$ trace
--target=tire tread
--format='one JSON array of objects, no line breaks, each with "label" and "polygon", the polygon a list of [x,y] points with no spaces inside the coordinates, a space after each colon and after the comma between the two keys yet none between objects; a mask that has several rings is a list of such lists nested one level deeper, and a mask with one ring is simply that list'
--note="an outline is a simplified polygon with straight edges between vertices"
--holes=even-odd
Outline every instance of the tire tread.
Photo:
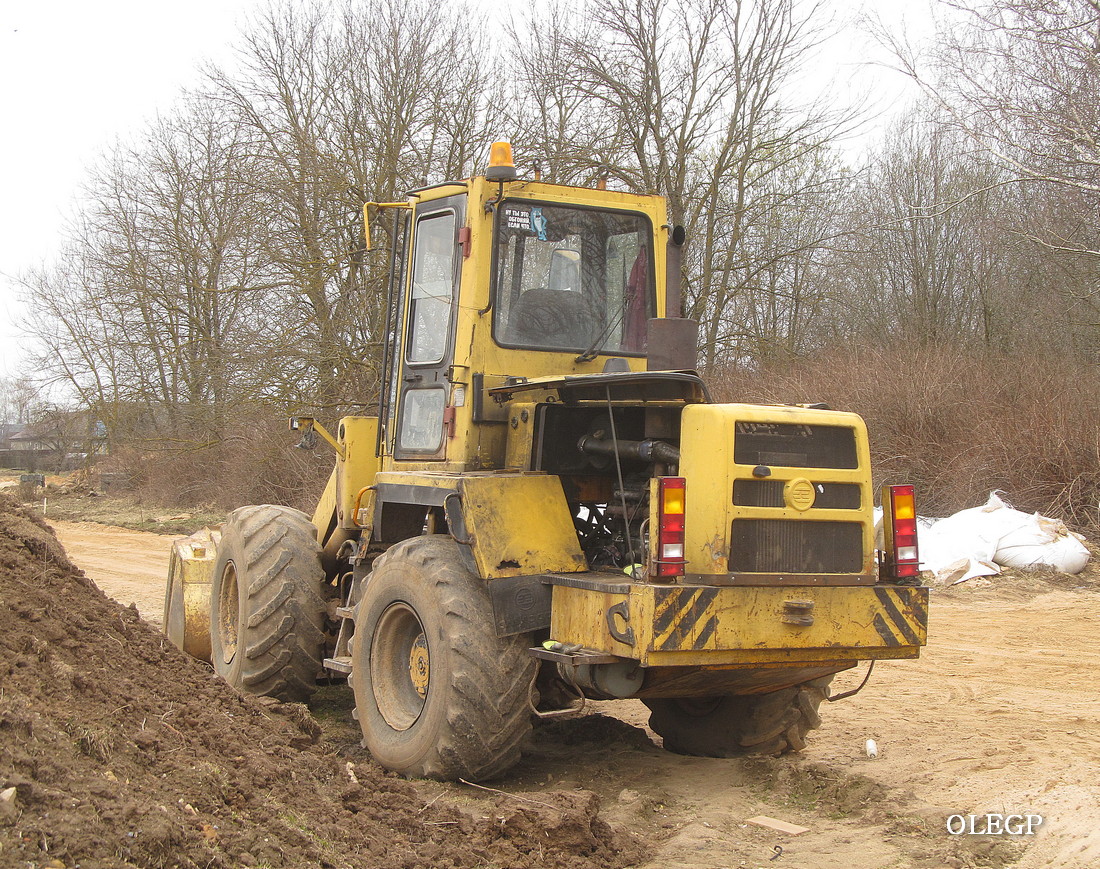
[{"label": "tire tread", "polygon": [[663,738],[666,749],[680,754],[716,757],[729,757],[748,754],[776,755],[804,750],[806,733],[820,726],[819,704],[828,696],[828,685],[833,676],[827,676],[765,694],[725,696],[705,714],[693,715],[675,699],[659,698],[644,701],[651,711],[650,727]]},{"label": "tire tread", "polygon": [[[486,582],[464,565],[456,544],[446,536],[422,536],[396,544],[374,562],[374,571],[399,563],[429,583],[450,645],[451,672],[447,674],[447,704],[435,747],[412,767],[398,770],[409,776],[449,780],[461,778],[475,781],[491,778],[504,772],[519,760],[522,744],[532,729],[527,696],[537,662],[528,654],[524,636],[497,638]],[[368,577],[364,600],[370,595],[370,581]],[[359,720],[363,726],[368,717],[360,713]],[[355,668],[370,666],[356,661]]]},{"label": "tire tread", "polygon": [[[320,672],[325,634],[326,605],[322,592],[324,575],[314,526],[303,512],[279,505],[254,505],[238,509],[229,515],[223,533],[223,544],[238,561],[238,581],[245,589],[235,665],[223,665],[215,653],[215,669],[240,690],[289,702],[305,702],[316,689],[316,676]],[[218,630],[217,615],[212,613],[212,636]],[[212,590],[212,605],[217,606],[216,590]],[[221,580],[216,569],[215,582]]]}]

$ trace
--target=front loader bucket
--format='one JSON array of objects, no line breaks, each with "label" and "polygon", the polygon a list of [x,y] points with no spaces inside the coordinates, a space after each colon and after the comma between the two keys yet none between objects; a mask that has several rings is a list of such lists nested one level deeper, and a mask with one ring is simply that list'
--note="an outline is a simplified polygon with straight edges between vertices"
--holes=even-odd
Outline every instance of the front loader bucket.
[{"label": "front loader bucket", "polygon": [[171,553],[163,619],[164,632],[172,643],[195,658],[209,663],[211,659],[210,626],[210,583],[221,534],[220,529],[205,528],[189,537],[176,540]]}]

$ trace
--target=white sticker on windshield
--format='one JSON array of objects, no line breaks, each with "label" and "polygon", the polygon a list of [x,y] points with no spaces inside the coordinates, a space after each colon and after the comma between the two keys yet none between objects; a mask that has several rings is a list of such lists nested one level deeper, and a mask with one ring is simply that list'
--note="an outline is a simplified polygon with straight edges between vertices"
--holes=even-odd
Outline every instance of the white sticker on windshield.
[{"label": "white sticker on windshield", "polygon": [[532,217],[530,209],[511,206],[505,208],[503,214],[505,228],[527,231],[534,231],[532,225]]}]

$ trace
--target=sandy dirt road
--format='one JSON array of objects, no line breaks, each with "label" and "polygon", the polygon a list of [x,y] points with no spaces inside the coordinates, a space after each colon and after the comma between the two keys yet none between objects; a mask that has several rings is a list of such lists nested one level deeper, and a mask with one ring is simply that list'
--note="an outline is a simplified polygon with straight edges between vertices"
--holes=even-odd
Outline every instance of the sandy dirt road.
[{"label": "sandy dirt road", "polygon": [[[962,866],[1079,869],[1100,866],[1100,698],[1095,677],[1100,661],[1100,585],[1095,578],[1010,578],[933,593],[929,646],[919,661],[880,663],[863,693],[823,708],[823,725],[800,757],[724,760],[681,757],[660,750],[658,739],[645,729],[646,709],[636,701],[593,705],[593,715],[539,727],[522,764],[496,786],[505,791],[532,791],[544,786],[591,789],[600,795],[606,820],[644,841],[650,869],[745,867],[828,869]],[[121,604],[135,603],[145,618],[159,625],[170,537],[79,523],[54,523],[72,559]],[[990,813],[1043,816],[1036,835],[950,835],[945,827],[948,816]],[[794,837],[745,823],[760,814],[810,828]],[[422,784],[426,802],[441,792],[454,802],[477,796],[457,785]],[[855,686],[863,668],[836,678],[835,691]],[[868,737],[877,741],[880,756],[872,760],[864,754]]]},{"label": "sandy dirt road", "polygon": [[165,585],[172,542],[176,537],[113,527],[89,522],[49,521],[72,560],[112,597],[126,606],[134,603],[145,620],[159,627],[162,623]]}]

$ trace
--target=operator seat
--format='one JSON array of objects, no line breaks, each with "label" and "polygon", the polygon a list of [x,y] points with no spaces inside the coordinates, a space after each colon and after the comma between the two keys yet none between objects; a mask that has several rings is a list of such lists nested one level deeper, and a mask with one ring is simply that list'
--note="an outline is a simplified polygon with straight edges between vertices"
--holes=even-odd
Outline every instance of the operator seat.
[{"label": "operator seat", "polygon": [[586,299],[581,293],[569,290],[556,290],[538,288],[527,291],[520,296],[509,316],[508,342],[525,345],[574,349],[585,349],[594,342],[600,329],[600,322]]}]

